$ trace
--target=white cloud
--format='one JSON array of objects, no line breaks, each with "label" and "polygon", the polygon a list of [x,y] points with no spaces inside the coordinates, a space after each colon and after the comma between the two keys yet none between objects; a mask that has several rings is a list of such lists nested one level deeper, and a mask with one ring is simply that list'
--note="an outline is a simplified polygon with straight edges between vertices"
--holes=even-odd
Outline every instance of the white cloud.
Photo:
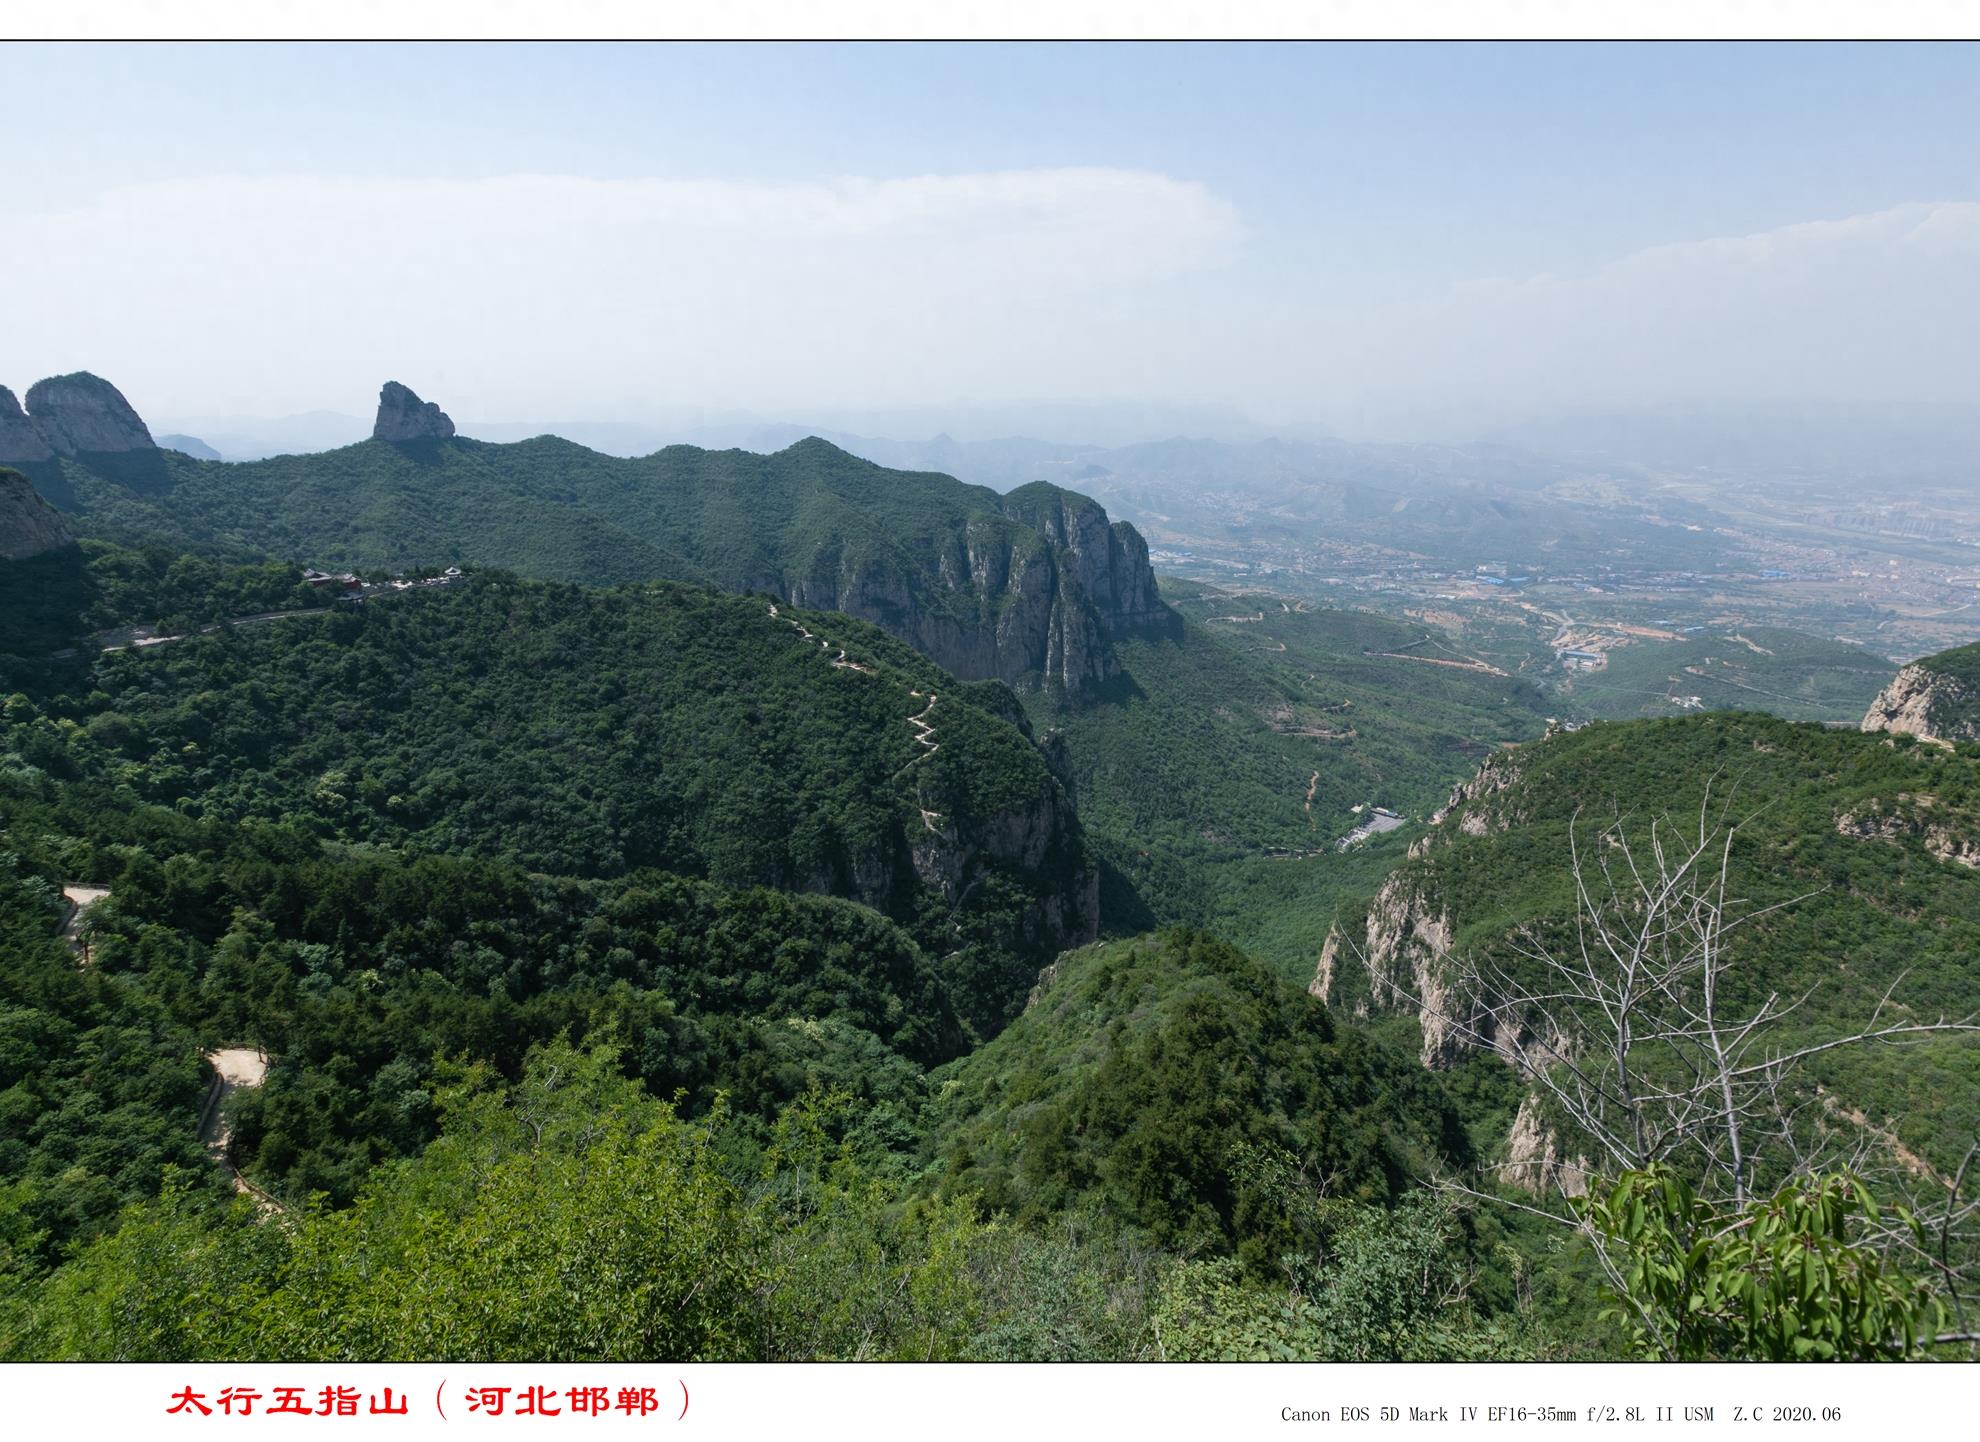
[{"label": "white cloud", "polygon": [[308,177],[179,180],[118,189],[71,213],[12,216],[0,235],[0,266],[17,278],[8,323],[9,368],[98,370],[153,412],[363,408],[380,379],[399,377],[463,415],[625,416],[665,404],[862,404],[1005,392],[1015,375],[1028,395],[1074,388],[1103,351],[1093,331],[1145,289],[1230,260],[1244,237],[1236,211],[1201,186],[1147,171],[1057,169],[790,184],[524,176],[434,181]]},{"label": "white cloud", "polygon": [[1233,206],[1201,185],[1145,171],[1084,168],[777,184],[530,176],[445,181],[317,177],[180,180],[113,190],[74,212],[11,216],[0,232],[0,264],[12,279],[1,381],[20,387],[47,372],[85,367],[110,377],[154,416],[368,408],[380,380],[398,377],[466,419],[638,419],[681,406],[817,410],[1048,398],[1226,401],[1281,419],[1326,418],[1353,434],[1465,434],[1526,417],[1584,409],[1805,401],[1974,403],[1980,385],[1980,203],[1939,202],[1639,251],[1585,273],[1475,282],[1391,304],[1353,297],[1354,279],[1281,259],[1268,268]]},{"label": "white cloud", "polygon": [[1572,409],[1819,400],[1862,404],[1973,404],[1980,391],[1980,203],[1927,203],[1742,236],[1647,248],[1586,274],[1476,283],[1408,306],[1343,314],[1333,340],[1356,353],[1355,366],[1325,365],[1336,398],[1378,430],[1441,414],[1441,428],[1461,430],[1507,418]]}]

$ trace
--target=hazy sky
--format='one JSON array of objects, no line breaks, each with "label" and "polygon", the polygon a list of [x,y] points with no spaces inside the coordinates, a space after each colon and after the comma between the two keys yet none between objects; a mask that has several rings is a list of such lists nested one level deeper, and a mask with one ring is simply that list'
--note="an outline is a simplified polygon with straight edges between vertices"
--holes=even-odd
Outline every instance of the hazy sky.
[{"label": "hazy sky", "polygon": [[638,420],[683,406],[798,411],[1052,399],[1232,403],[1273,422],[1320,421],[1360,435],[1454,434],[1558,410],[1777,400],[1973,404],[1980,382],[1980,49],[1953,46],[581,47],[47,47],[2,45],[13,148],[0,262],[9,280],[0,383],[85,367],[110,377],[147,416],[370,409],[380,380],[399,378],[461,418]]}]

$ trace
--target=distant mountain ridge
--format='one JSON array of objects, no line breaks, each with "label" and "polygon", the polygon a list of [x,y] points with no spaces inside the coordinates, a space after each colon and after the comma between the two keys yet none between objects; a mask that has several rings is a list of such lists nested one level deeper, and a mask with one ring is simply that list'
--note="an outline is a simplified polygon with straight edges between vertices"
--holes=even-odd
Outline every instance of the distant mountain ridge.
[{"label": "distant mountain ridge", "polygon": [[1083,695],[1119,673],[1111,644],[1123,635],[1176,634],[1181,624],[1160,600],[1142,537],[1086,496],[1039,483],[1003,496],[940,474],[891,471],[812,437],[771,455],[676,446],[636,459],[610,457],[550,436],[504,445],[455,437],[444,413],[395,382],[387,386],[374,439],[329,452],[219,465],[152,448],[138,456],[56,455],[25,465],[38,488],[88,533],[213,550],[251,551],[338,567],[400,567],[457,562],[508,568],[535,578],[605,585],[665,578],[770,594],[800,605],[854,614],[905,640],[957,676]]}]

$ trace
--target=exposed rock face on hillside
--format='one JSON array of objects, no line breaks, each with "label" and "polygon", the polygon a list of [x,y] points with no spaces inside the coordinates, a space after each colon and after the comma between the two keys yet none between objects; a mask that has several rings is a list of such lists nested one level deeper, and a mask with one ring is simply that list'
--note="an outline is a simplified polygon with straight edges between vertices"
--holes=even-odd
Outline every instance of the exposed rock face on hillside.
[{"label": "exposed rock face on hillside", "polygon": [[0,467],[0,560],[19,560],[67,544],[73,539],[62,517],[38,495],[24,475],[10,468]]},{"label": "exposed rock face on hillside", "polygon": [[455,424],[435,403],[424,402],[409,388],[395,381],[388,381],[381,389],[373,435],[375,439],[394,442],[449,438],[455,435]]},{"label": "exposed rock face on hillside", "polygon": [[13,464],[35,463],[51,459],[54,454],[46,439],[23,409],[14,392],[0,385],[0,463]]},{"label": "exposed rock face on hillside", "polygon": [[1176,618],[1161,601],[1144,539],[1126,522],[1109,523],[1107,511],[1089,498],[1041,483],[1021,488],[1004,498],[1003,511],[1037,530],[1061,550],[1063,575],[1094,605],[1110,635],[1174,627]]},{"label": "exposed rock face on hillside", "polygon": [[1931,659],[1904,667],[1872,704],[1861,725],[1861,730],[1912,734],[1923,739],[1939,741],[1980,741],[1980,698],[1961,680],[1931,665]]},{"label": "exposed rock face on hillside", "polygon": [[1062,788],[1051,780],[1030,806],[1011,807],[977,826],[960,828],[948,820],[927,822],[911,843],[912,866],[922,882],[938,890],[952,906],[1000,867],[1052,878],[1054,884],[1039,895],[1025,918],[1026,943],[1054,952],[1094,942],[1099,934],[1099,872],[1091,865],[1077,818]]},{"label": "exposed rock face on hillside", "polygon": [[1861,839],[1900,844],[1915,840],[1921,842],[1927,852],[1939,859],[1980,870],[1980,841],[1955,822],[1949,820],[1936,795],[1900,791],[1894,798],[1874,798],[1836,816],[1837,834]]},{"label": "exposed rock face on hillside", "polygon": [[1422,1031],[1422,1061],[1426,1067],[1447,1068],[1474,1051],[1490,1049],[1517,1068],[1529,1068],[1566,1053],[1567,1038],[1539,1034],[1531,1022],[1481,984],[1453,985],[1460,959],[1452,954],[1460,919],[1453,916],[1435,860],[1461,836],[1488,837],[1507,832],[1525,820],[1516,803],[1527,768],[1526,747],[1487,756],[1476,775],[1454,787],[1447,802],[1431,819],[1441,830],[1428,834],[1384,881],[1352,934],[1335,925],[1327,936],[1308,992],[1331,1005],[1347,1005],[1363,1015],[1372,1010],[1414,1011]]},{"label": "exposed rock face on hillside", "polygon": [[154,443],[144,423],[115,386],[87,372],[39,380],[27,393],[25,406],[6,387],[0,387],[0,464],[31,464],[87,452],[117,452],[154,449]]},{"label": "exposed rock face on hillside", "polygon": [[[1081,695],[1120,673],[1115,643],[1128,635],[1180,635],[1182,621],[1161,602],[1142,537],[1089,498],[1038,482],[1004,495],[939,475],[886,470],[813,437],[770,455],[670,447],[642,458],[610,458],[549,437],[510,445],[439,445],[457,433],[450,417],[399,382],[381,388],[373,437],[389,444],[332,462],[299,455],[229,467],[225,477],[162,463],[144,502],[162,529],[182,523],[189,538],[221,529],[270,550],[299,549],[339,566],[428,564],[451,557],[549,579],[601,586],[662,577],[775,596],[800,607],[840,611],[879,625],[960,677]],[[85,506],[137,485],[131,468],[82,466]],[[25,464],[39,459],[42,434],[33,405],[7,429]]]},{"label": "exposed rock face on hillside", "polygon": [[846,547],[835,570],[799,576],[754,578],[748,587],[784,591],[795,604],[851,614],[887,629],[962,679],[998,679],[1019,687],[1043,684],[1078,696],[1119,672],[1111,641],[1130,635],[1179,635],[1182,622],[1160,599],[1145,543],[1131,525],[1110,522],[1104,509],[1088,498],[1039,484],[1003,497],[1001,513],[970,516],[956,541],[935,558],[934,574],[907,569],[878,553]]},{"label": "exposed rock face on hillside", "polygon": [[41,380],[28,390],[25,400],[26,413],[49,446],[58,454],[104,453],[155,449],[154,442],[144,422],[114,385],[85,371]]},{"label": "exposed rock face on hillside", "polygon": [[1547,1126],[1535,1097],[1530,1094],[1523,1098],[1508,1135],[1506,1155],[1498,1173],[1500,1181],[1538,1195],[1585,1196],[1591,1169],[1586,1155],[1569,1160],[1561,1155],[1558,1138],[1552,1128]]},{"label": "exposed rock face on hillside", "polygon": [[[1481,836],[1506,829],[1519,818],[1498,813],[1494,808],[1477,804],[1515,786],[1523,776],[1518,750],[1508,750],[1488,756],[1474,776],[1454,786],[1444,806],[1431,816],[1431,825],[1438,826],[1454,813],[1460,813],[1457,831],[1464,835]],[[1418,854],[1413,848],[1412,857]]]}]

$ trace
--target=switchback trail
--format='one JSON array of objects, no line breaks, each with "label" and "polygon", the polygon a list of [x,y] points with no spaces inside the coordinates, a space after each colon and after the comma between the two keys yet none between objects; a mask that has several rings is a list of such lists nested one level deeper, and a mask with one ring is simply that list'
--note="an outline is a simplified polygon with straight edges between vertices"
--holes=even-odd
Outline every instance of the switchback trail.
[{"label": "switchback trail", "polygon": [[[892,779],[897,780],[940,748],[934,738],[934,725],[929,719],[939,697],[931,691],[919,712],[905,719],[914,732],[914,742],[922,749],[895,772]],[[878,673],[873,666],[849,659],[847,650],[813,633],[795,618],[782,616],[777,605],[772,603],[768,605],[769,617],[782,620],[795,629],[803,640],[816,643],[827,656],[832,666],[871,676]],[[942,813],[920,806],[918,799],[916,805],[926,830],[937,833]],[[925,696],[921,690],[910,688],[910,695],[917,698]]]}]

